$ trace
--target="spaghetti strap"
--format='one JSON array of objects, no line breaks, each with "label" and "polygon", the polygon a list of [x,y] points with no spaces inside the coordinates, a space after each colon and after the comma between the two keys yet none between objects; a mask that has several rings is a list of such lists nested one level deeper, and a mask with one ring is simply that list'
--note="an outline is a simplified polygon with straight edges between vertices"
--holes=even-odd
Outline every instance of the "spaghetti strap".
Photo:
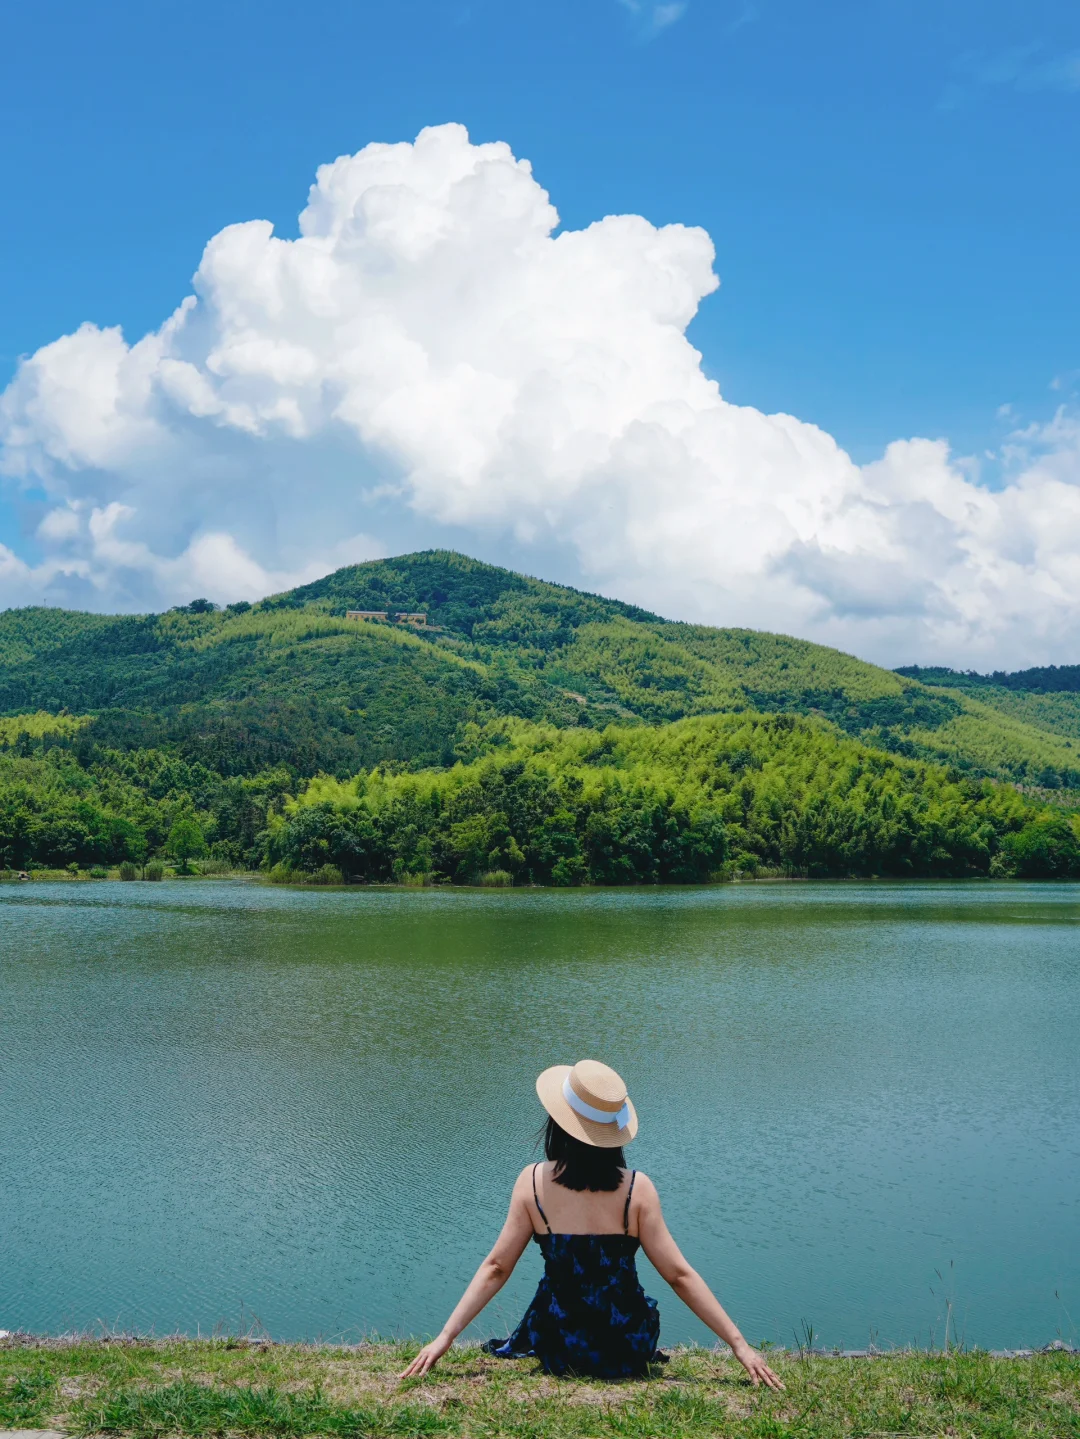
[{"label": "spaghetti strap", "polygon": [[629,1189],[627,1195],[624,1210],[624,1233],[629,1235],[629,1216],[630,1206],[636,1175],[636,1170],[632,1170]]},{"label": "spaghetti strap", "polygon": [[548,1234],[552,1233],[551,1227],[541,1206],[538,1198],[536,1184],[536,1170],[539,1164],[534,1164],[532,1171],[532,1184],[534,1196],[534,1202],[539,1213],[547,1229]]},{"label": "spaghetti strap", "polygon": [[[660,1323],[656,1302],[643,1293],[635,1262],[642,1240],[628,1231],[636,1171],[624,1172],[616,1194],[597,1196],[597,1208],[611,1219],[615,1217],[608,1205],[624,1192],[623,1234],[618,1229],[587,1233],[562,1233],[561,1209],[555,1214],[561,1229],[554,1232],[541,1204],[536,1164],[532,1165],[533,1200],[544,1224],[531,1215],[532,1237],[544,1259],[544,1272],[534,1297],[516,1329],[506,1338],[489,1340],[483,1348],[495,1356],[509,1358],[534,1355],[545,1373],[587,1375],[610,1379],[648,1376],[652,1364],[665,1358],[658,1349]],[[586,1213],[592,1216],[592,1204],[585,1204]],[[545,1165],[544,1182],[552,1173]]]}]

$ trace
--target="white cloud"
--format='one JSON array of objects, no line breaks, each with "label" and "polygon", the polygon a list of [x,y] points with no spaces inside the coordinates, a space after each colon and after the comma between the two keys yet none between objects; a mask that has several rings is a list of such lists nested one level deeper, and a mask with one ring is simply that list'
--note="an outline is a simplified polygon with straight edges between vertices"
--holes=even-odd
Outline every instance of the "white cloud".
[{"label": "white cloud", "polygon": [[897,440],[879,461],[861,468],[818,427],[725,402],[684,333],[701,300],[715,289],[712,242],[703,230],[616,215],[556,236],[557,215],[529,168],[502,144],[474,145],[453,125],[423,131],[414,144],[374,145],[321,168],[294,241],[279,239],[264,220],[231,226],[208,242],[190,296],[158,331],[129,346],[119,332],[86,325],[27,358],[0,402],[0,463],[12,483],[50,498],[35,539],[44,557],[34,569],[5,550],[0,556],[0,593],[130,607],[190,598],[247,598],[394,547],[409,524],[416,539],[537,557],[536,571],[556,552],[583,583],[678,616],[803,633],[891,663],[1019,664],[1077,658],[1080,651],[1080,425],[1063,410],[1049,425],[1016,432],[1003,449],[1009,482],[992,490],[940,440]]},{"label": "white cloud", "polygon": [[80,533],[81,523],[77,506],[71,504],[50,510],[43,518],[37,528],[38,537],[47,542],[61,542],[75,538]]}]

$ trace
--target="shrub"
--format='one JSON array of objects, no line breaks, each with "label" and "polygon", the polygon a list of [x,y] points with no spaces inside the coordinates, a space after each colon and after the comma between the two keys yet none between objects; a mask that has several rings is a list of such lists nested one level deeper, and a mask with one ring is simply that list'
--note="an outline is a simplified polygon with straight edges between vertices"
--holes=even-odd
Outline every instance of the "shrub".
[{"label": "shrub", "polygon": [[161,881],[164,877],[164,864],[159,860],[152,860],[144,866],[143,879],[150,881]]},{"label": "shrub", "polygon": [[310,883],[318,885],[340,885],[344,883],[342,872],[338,867],[329,863],[325,863],[310,876]]},{"label": "shrub", "polygon": [[95,865],[90,869],[89,874],[91,879],[108,879],[109,875],[108,869],[99,865]]},{"label": "shrub", "polygon": [[484,873],[481,877],[480,882],[483,887],[507,888],[512,886],[513,878],[509,871],[498,869]]},{"label": "shrub", "polygon": [[137,879],[138,875],[138,871],[136,865],[130,861],[123,861],[119,867],[119,876],[122,881],[133,881]]},{"label": "shrub", "polygon": [[284,863],[279,862],[267,871],[267,881],[272,884],[286,884],[295,883],[297,878],[296,873],[293,869]]}]

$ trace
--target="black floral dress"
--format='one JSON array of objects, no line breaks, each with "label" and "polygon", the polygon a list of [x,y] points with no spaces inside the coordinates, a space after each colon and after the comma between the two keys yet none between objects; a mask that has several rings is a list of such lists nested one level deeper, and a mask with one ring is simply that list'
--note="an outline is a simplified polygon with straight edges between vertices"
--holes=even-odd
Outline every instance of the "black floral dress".
[{"label": "black floral dress", "polygon": [[548,1232],[533,1234],[545,1259],[545,1272],[534,1297],[519,1325],[506,1341],[492,1339],[483,1347],[498,1357],[537,1356],[545,1372],[558,1375],[574,1374],[608,1378],[627,1378],[644,1375],[650,1363],[667,1360],[657,1349],[660,1323],[657,1302],[645,1295],[637,1276],[635,1257],[641,1241],[628,1233],[629,1210],[636,1170],[632,1174],[624,1212],[624,1233],[554,1234],[536,1196],[535,1166],[533,1172],[534,1200]]}]

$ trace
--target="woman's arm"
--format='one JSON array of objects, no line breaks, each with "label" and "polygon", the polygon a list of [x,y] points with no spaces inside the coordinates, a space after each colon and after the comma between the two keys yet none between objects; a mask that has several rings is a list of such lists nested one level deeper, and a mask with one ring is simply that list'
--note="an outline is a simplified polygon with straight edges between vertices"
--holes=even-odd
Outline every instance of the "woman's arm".
[{"label": "woman's arm", "polygon": [[525,1169],[515,1183],[505,1224],[493,1248],[482,1263],[437,1337],[422,1348],[414,1360],[401,1374],[400,1378],[424,1375],[431,1370],[457,1337],[506,1283],[533,1234],[533,1225],[527,1199],[531,1192],[530,1169]]},{"label": "woman's arm", "polygon": [[762,1382],[774,1389],[784,1389],[783,1384],[758,1352],[749,1345],[703,1279],[684,1258],[666,1226],[656,1189],[648,1177],[639,1172],[634,1190],[635,1206],[638,1211],[638,1231],[644,1251],[655,1268],[693,1312],[728,1345],[747,1372],[755,1387]]}]

